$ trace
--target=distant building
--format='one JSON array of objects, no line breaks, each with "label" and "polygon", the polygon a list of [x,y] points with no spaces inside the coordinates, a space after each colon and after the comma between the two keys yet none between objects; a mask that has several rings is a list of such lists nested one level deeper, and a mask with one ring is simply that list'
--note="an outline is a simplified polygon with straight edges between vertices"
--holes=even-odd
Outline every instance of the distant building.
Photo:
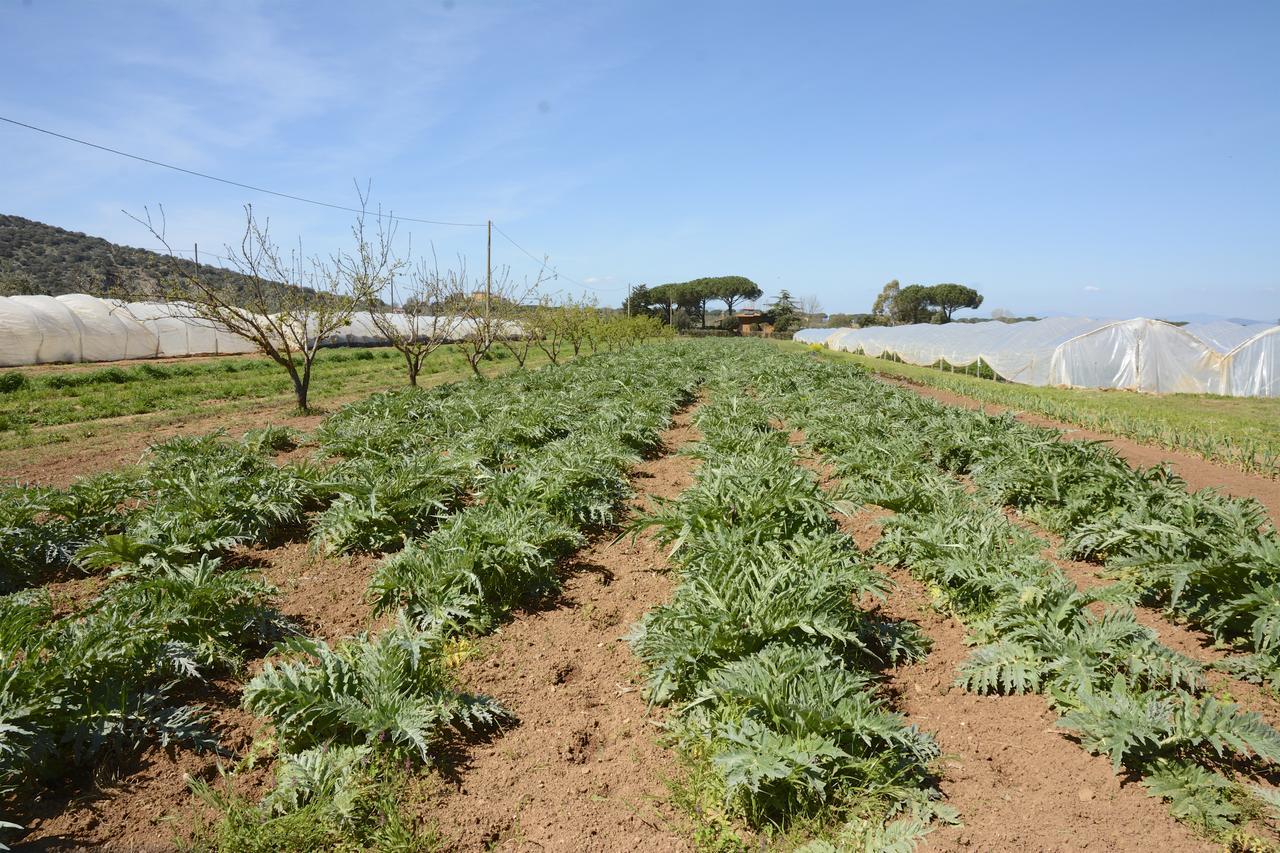
[{"label": "distant building", "polygon": [[737,311],[734,316],[738,322],[739,333],[743,335],[762,334],[768,334],[772,332],[773,326],[764,313],[757,309],[748,308]]}]

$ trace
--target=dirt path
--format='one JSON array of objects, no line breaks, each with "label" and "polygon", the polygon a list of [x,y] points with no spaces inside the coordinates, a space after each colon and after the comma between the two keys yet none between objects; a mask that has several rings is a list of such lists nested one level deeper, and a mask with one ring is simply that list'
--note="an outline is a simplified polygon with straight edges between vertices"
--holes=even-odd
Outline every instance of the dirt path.
[{"label": "dirt path", "polygon": [[1089,430],[1039,415],[984,402],[948,391],[877,376],[879,380],[947,404],[975,410],[980,408],[992,414],[1013,411],[1018,419],[1028,424],[1060,430],[1065,440],[1094,440],[1107,442],[1130,465],[1145,467],[1166,464],[1187,482],[1193,491],[1210,487],[1233,496],[1254,498],[1266,508],[1273,521],[1280,525],[1280,480],[1248,474],[1188,453],[1156,447],[1113,435]]},{"label": "dirt path", "polygon": [[[224,428],[232,438],[237,438],[250,429],[271,425],[286,426],[306,433],[314,429],[327,417],[325,413],[298,415],[290,404],[266,404],[249,410],[205,416],[195,415],[185,420],[142,428],[104,425],[102,434],[95,439],[0,452],[0,480],[63,487],[82,477],[139,463],[149,446],[180,435],[201,434]],[[336,402],[332,406],[368,397],[366,393]]]},{"label": "dirt path", "polygon": [[[638,663],[620,637],[651,607],[669,597],[675,581],[663,572],[665,554],[649,539],[614,541],[608,534],[585,547],[570,564],[563,595],[553,608],[518,617],[491,639],[489,656],[464,666],[462,676],[468,688],[494,696],[516,712],[521,723],[488,743],[477,744],[458,771],[459,782],[442,788],[422,806],[425,817],[436,822],[447,848],[460,850],[666,851],[689,847],[678,831],[679,819],[666,803],[665,781],[674,770],[673,757],[656,745],[657,727],[638,688]],[[643,462],[634,475],[635,507],[644,507],[649,496],[674,497],[692,483],[693,459],[668,454]],[[663,436],[666,449],[672,452],[695,437],[687,410]]]}]

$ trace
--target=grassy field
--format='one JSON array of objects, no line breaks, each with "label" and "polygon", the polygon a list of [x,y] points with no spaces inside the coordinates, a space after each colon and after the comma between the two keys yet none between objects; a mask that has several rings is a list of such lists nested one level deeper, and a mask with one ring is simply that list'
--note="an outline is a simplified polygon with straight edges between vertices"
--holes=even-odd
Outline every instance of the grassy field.
[{"label": "grassy field", "polygon": [[[1274,477],[1280,475],[1280,398],[1246,398],[1180,394],[1156,395],[1110,390],[1093,390],[1019,385],[880,359],[822,349],[822,358],[851,361],[877,373],[965,395],[981,401],[1035,413],[1088,428],[1132,438],[1142,442],[1186,451],[1251,472]],[[789,341],[777,341],[782,348],[793,351],[805,349],[806,345]]]},{"label": "grassy field", "polygon": [[[285,371],[264,356],[250,355],[111,364],[107,366],[61,365],[14,369],[0,372],[0,451],[42,446],[93,437],[105,430],[137,429],[292,403],[292,386]],[[312,381],[311,403],[320,410],[350,399],[406,384],[406,369],[398,352],[391,348],[329,349],[319,353]],[[447,347],[432,354],[419,380],[424,385],[464,378],[471,372],[464,358],[457,351]],[[515,366],[516,362],[503,350],[481,367],[489,373]],[[530,354],[530,366],[545,364],[545,356]]]}]

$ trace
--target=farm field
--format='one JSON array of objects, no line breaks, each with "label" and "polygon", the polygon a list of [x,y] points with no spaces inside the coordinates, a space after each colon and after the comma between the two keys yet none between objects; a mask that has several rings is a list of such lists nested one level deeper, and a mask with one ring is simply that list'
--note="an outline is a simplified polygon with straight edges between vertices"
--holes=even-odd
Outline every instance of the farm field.
[{"label": "farm field", "polygon": [[[1038,414],[1076,425],[1195,455],[1249,472],[1273,477],[1280,476],[1280,400],[1275,398],[1222,397],[1178,394],[1154,395],[1112,391],[1027,386],[855,354],[823,349],[822,357],[857,364],[874,373],[970,397],[980,401]],[[789,341],[771,342],[789,352],[808,348],[804,345]]]},{"label": "farm field", "polygon": [[14,823],[0,838],[45,850],[84,847],[219,850],[749,849],[866,850],[1272,849],[1279,840],[1280,539],[1259,503],[1198,490],[1164,469],[1136,469],[1103,444],[1063,441],[1054,430],[937,401],[881,380],[852,363],[748,339],[648,344],[480,380],[374,393],[397,375],[380,357],[332,357],[332,410],[305,421],[306,436],[276,425],[243,431],[254,411],[226,413],[236,430],[164,438],[136,465],[0,492],[0,819]]},{"label": "farm field", "polygon": [[[99,364],[52,365],[0,371],[0,470],[23,478],[63,484],[62,470],[81,472],[97,458],[107,465],[134,461],[157,433],[170,435],[222,427],[246,429],[269,422],[308,430],[319,418],[297,413],[288,377],[265,356],[249,355],[121,362],[106,366]],[[392,347],[320,350],[316,362],[313,403],[317,412],[382,391],[406,385],[403,359]],[[458,380],[471,374],[465,359],[452,348],[432,352],[424,366],[420,384],[429,385]],[[481,368],[490,375],[515,367],[516,363],[499,350]],[[536,352],[529,355],[530,366],[544,364],[545,357]]]}]

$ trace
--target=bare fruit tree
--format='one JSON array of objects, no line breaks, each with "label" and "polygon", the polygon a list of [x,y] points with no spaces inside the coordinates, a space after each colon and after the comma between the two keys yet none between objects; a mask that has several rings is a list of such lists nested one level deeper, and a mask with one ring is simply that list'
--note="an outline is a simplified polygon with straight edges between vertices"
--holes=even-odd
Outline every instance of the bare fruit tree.
[{"label": "bare fruit tree", "polygon": [[520,321],[528,304],[536,299],[544,278],[542,272],[532,284],[526,279],[517,280],[511,276],[509,267],[493,271],[489,283],[479,282],[470,287],[465,277],[457,277],[453,283],[457,289],[446,298],[446,306],[458,313],[460,320],[456,333],[458,349],[467,360],[476,377],[483,377],[479,367],[480,363],[493,347],[515,337],[529,334]]},{"label": "bare fruit tree", "polygon": [[335,264],[317,257],[303,256],[301,246],[286,253],[271,239],[268,220],[258,220],[251,205],[245,205],[246,228],[239,246],[227,245],[224,263],[244,277],[236,284],[203,272],[198,264],[181,263],[166,236],[166,225],[162,206],[157,221],[146,208],[142,217],[129,215],[148,229],[164,248],[170,262],[166,279],[156,286],[171,316],[223,329],[250,342],[289,373],[299,411],[308,412],[313,368],[319,346],[352,321],[357,306],[368,302],[368,291],[349,289],[353,283]]},{"label": "bare fruit tree", "polygon": [[801,303],[801,310],[809,324],[815,325],[823,319],[821,302],[816,295],[809,295],[802,298]]},{"label": "bare fruit tree", "polygon": [[355,252],[336,255],[333,262],[346,278],[348,291],[367,294],[363,307],[368,311],[370,321],[384,339],[400,353],[406,365],[409,384],[416,387],[423,365],[432,352],[456,338],[461,319],[456,313],[444,310],[448,300],[462,289],[466,276],[465,261],[460,259],[458,271],[441,272],[433,250],[430,265],[424,257],[415,264],[396,253],[397,221],[391,216],[375,215],[376,226],[368,227],[368,195],[360,193],[360,212],[352,229]]},{"label": "bare fruit tree", "polygon": [[552,364],[558,364],[565,344],[564,335],[564,326],[560,309],[552,301],[550,297],[545,296],[539,299],[537,307],[530,312],[525,322],[528,337],[547,357]]},{"label": "bare fruit tree", "polygon": [[462,284],[466,279],[465,262],[460,261],[458,270],[447,270],[442,273],[434,260],[429,265],[425,259],[421,259],[403,275],[393,278],[387,283],[386,300],[377,299],[370,303],[371,320],[376,328],[405,359],[410,385],[416,386],[424,363],[433,351],[457,339],[463,320],[460,314],[446,309],[449,296],[464,289]]}]

